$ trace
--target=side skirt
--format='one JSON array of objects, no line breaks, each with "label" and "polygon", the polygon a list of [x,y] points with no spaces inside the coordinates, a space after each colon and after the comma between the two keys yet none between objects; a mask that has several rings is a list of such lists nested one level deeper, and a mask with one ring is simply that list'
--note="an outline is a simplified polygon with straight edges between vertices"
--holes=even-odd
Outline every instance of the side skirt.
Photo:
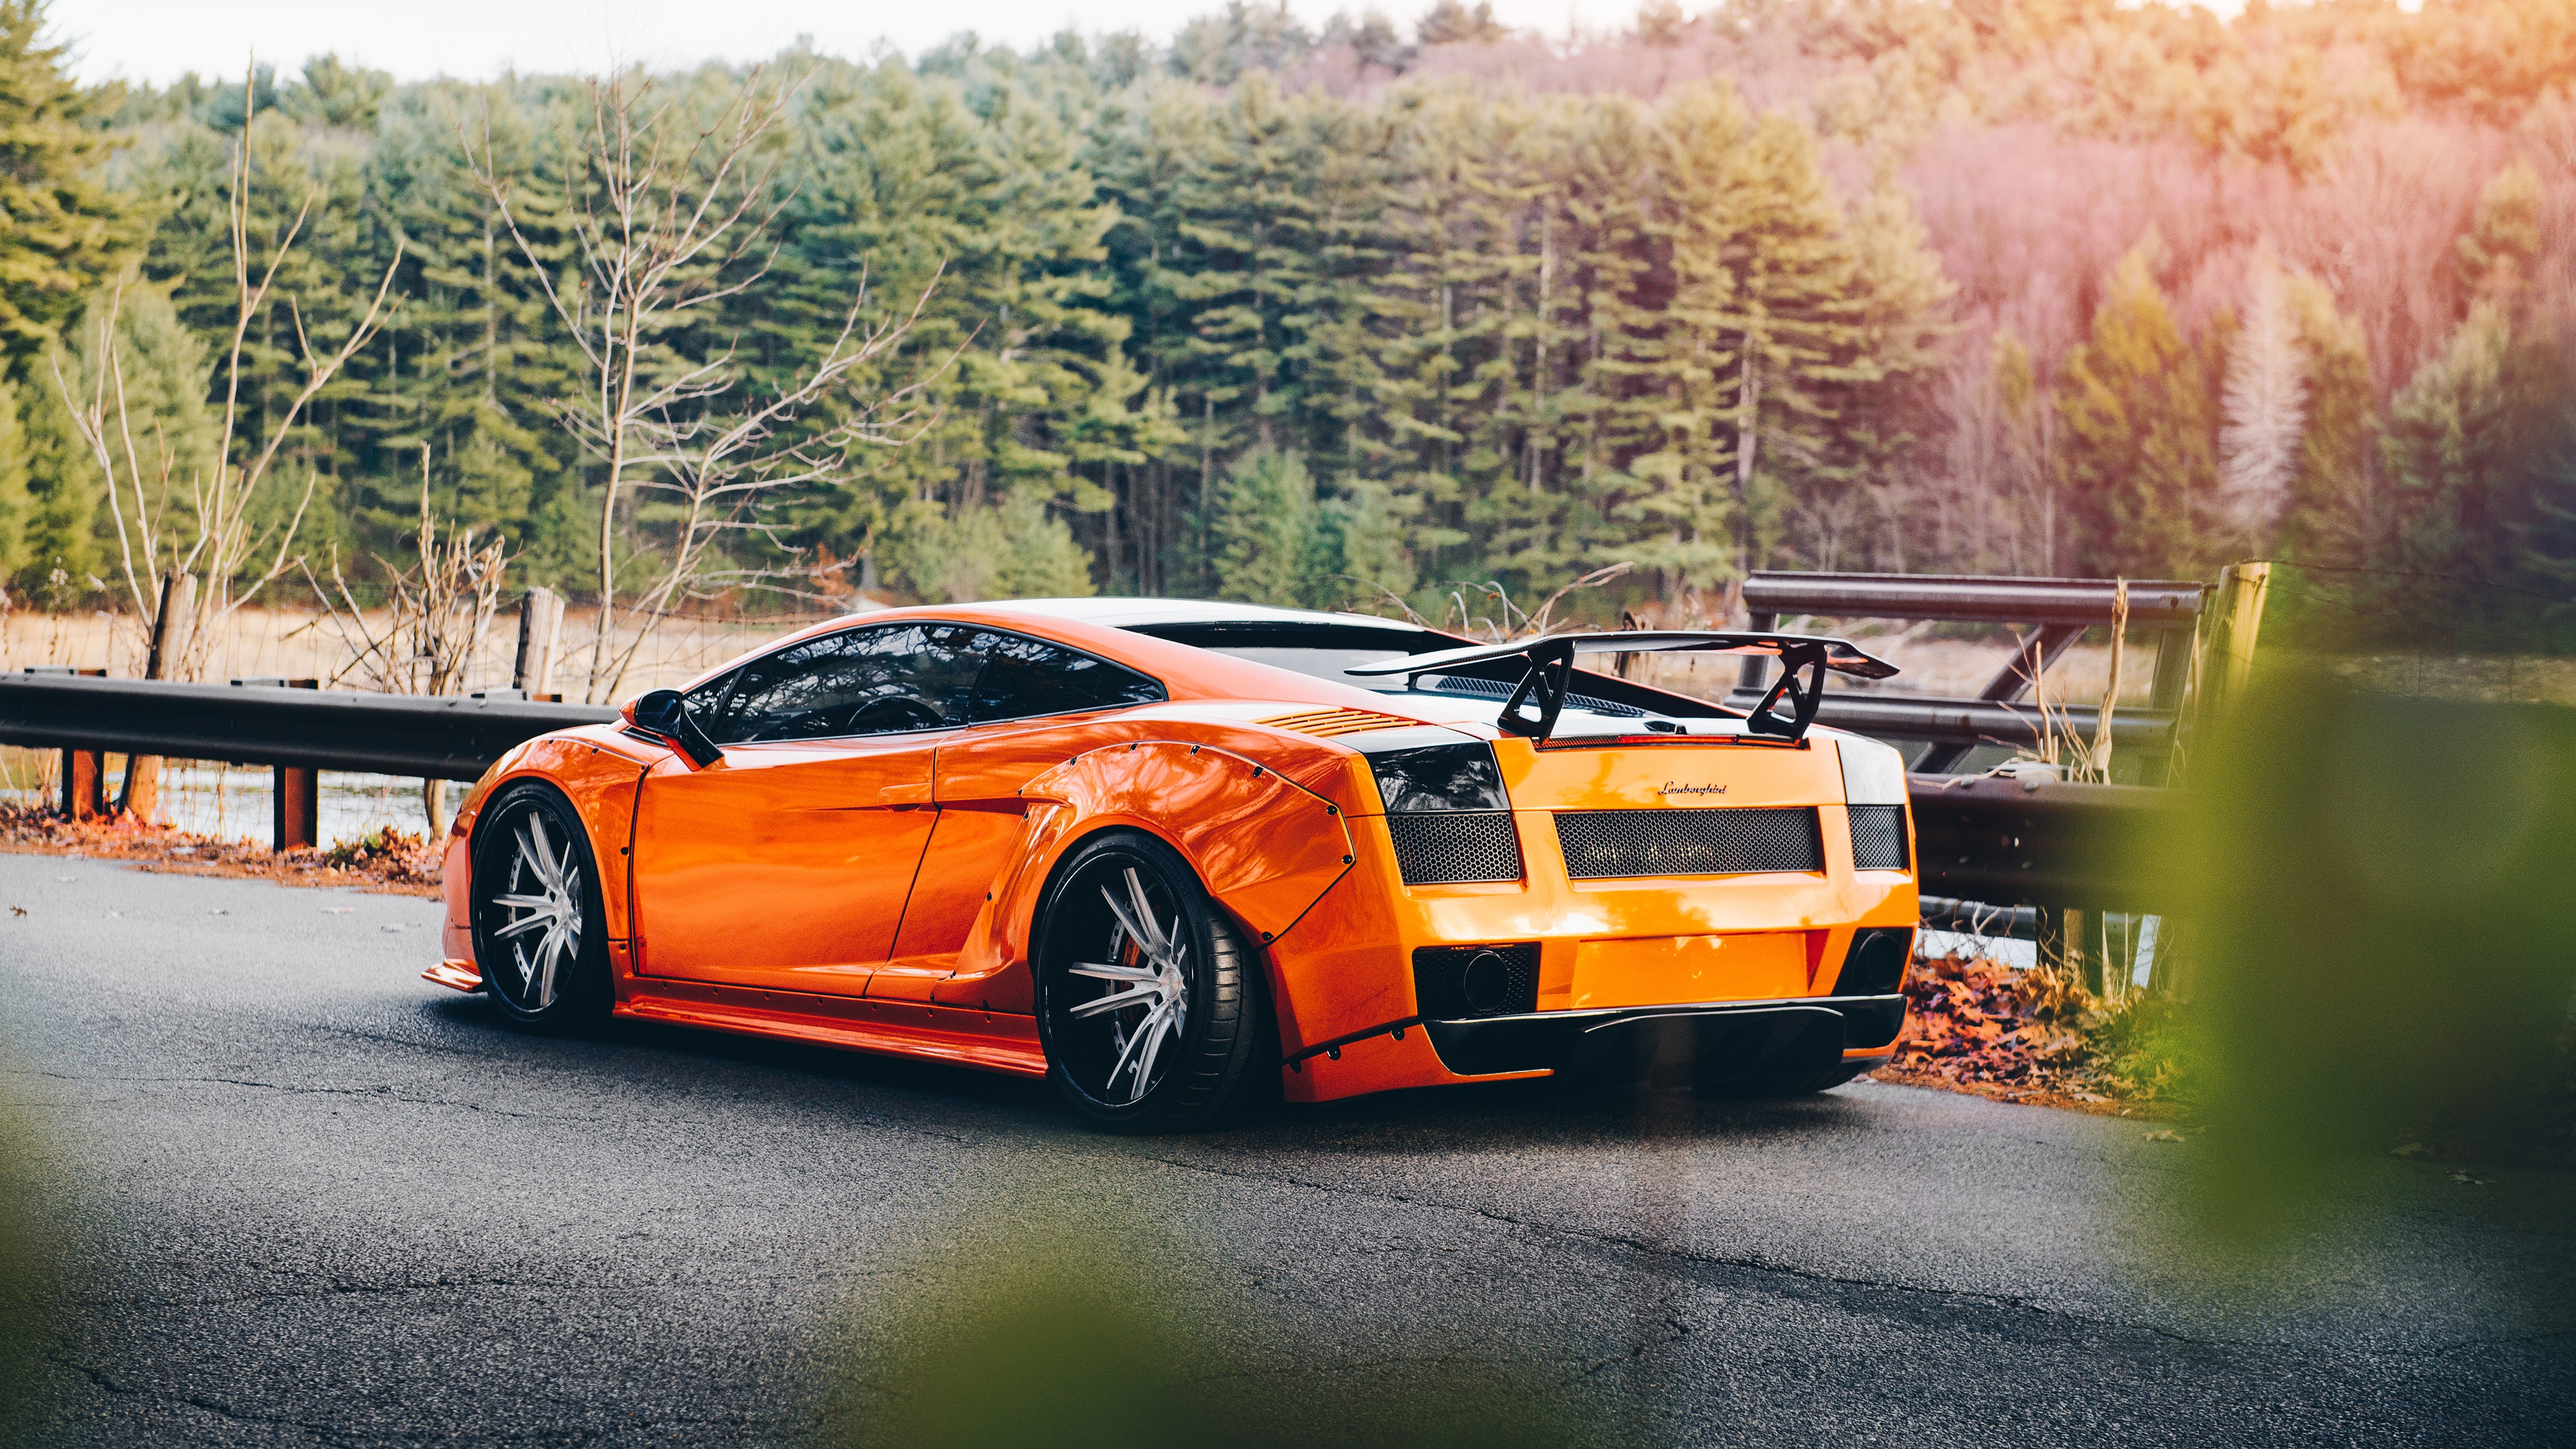
[{"label": "side skirt", "polygon": [[1033,1018],[907,1001],[802,994],[667,980],[652,980],[650,994],[638,992],[642,980],[627,981],[629,993],[613,1009],[614,1016],[799,1041],[905,1057],[948,1062],[1027,1077],[1044,1077],[1048,1068]]}]

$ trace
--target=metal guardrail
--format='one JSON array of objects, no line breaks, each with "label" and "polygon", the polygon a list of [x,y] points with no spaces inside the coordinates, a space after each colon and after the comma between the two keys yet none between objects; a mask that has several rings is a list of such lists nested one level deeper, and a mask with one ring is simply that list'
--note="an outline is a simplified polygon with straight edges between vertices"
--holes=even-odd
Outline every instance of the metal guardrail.
[{"label": "metal guardrail", "polygon": [[[2038,676],[2093,628],[2114,623],[2121,584],[2115,580],[1962,576],[1755,572],[1742,593],[1751,630],[1774,630],[1782,617],[1880,618],[2031,625],[2033,632],[1973,700],[1829,691],[1818,714],[1818,722],[1867,734],[1931,744],[1912,766],[1921,773],[1943,774],[1957,769],[1978,744],[2029,746],[2038,740],[2037,710],[2011,708],[2027,698]],[[2114,742],[2136,753],[2164,756],[2180,717],[2198,622],[2208,587],[2193,581],[2131,580],[2126,583],[2126,628],[2155,652],[2148,706],[2114,711]],[[1763,661],[1748,659],[1729,705],[1750,708],[1766,680]],[[2097,711],[2090,707],[2067,709],[2069,727],[2089,738]],[[2163,774],[2160,757],[2148,778]]]},{"label": "metal guardrail", "polygon": [[20,673],[0,675],[0,743],[471,781],[512,745],[555,730],[617,718],[615,709],[501,698],[419,697]]},{"label": "metal guardrail", "polygon": [[[1815,718],[1821,724],[1877,738],[1946,742],[1960,747],[1959,753],[1982,743],[2026,747],[2038,744],[2040,722],[2037,707],[1995,701],[1837,692],[1828,689]],[[2114,709],[2112,731],[2115,748],[2160,749],[2168,746],[2175,718],[2171,712],[2145,708]],[[2087,740],[2093,736],[2099,713],[2097,706],[2051,706],[2052,716],[2062,715],[2066,727]],[[1731,708],[1750,709],[1761,699],[1757,691],[1736,690],[1725,701]],[[1917,773],[1939,773],[1916,765]]]},{"label": "metal guardrail", "polygon": [[[498,698],[440,698],[258,688],[22,673],[0,676],[0,743],[471,781],[513,745],[553,730],[617,718],[609,708]],[[1917,775],[1911,781],[1921,886],[1926,893],[2008,906],[2157,909],[2162,891],[2137,868],[2145,841],[2172,809],[2170,792],[2140,787]],[[2115,717],[2115,733],[2131,727]]]},{"label": "metal guardrail", "polygon": [[1914,775],[1909,778],[1920,886],[1928,894],[1994,905],[2157,912],[2170,907],[2170,884],[2154,870],[2156,841],[2168,831],[2179,808],[2174,791],[2151,787],[2065,783],[2027,779]]},{"label": "metal guardrail", "polygon": [[[1744,605],[1756,618],[1801,615],[1828,617],[1907,618],[2045,625],[2106,625],[2111,621],[2115,581],[2100,579],[1817,573],[1761,570],[1750,575],[1744,589]],[[2207,586],[2193,581],[2133,580],[2128,582],[2128,620],[2133,629],[2195,626]]]}]

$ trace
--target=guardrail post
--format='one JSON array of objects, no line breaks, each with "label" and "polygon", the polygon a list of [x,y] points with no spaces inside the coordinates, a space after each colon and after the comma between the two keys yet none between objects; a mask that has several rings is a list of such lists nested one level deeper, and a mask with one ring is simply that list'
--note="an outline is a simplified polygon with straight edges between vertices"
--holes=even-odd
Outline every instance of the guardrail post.
[{"label": "guardrail post", "polygon": [[[105,790],[106,770],[106,752],[68,747],[61,750],[60,771],[60,813],[69,820],[91,820],[103,818],[108,814]],[[106,677],[106,669],[83,670],[60,666],[30,666],[25,673]]]},{"label": "guardrail post", "polygon": [[65,748],[61,753],[61,812],[67,819],[90,820],[106,815],[104,792],[105,756],[103,752]]},{"label": "guardrail post", "polygon": [[[272,816],[272,850],[281,854],[295,848],[318,846],[318,768],[282,765],[273,765]],[[235,686],[319,689],[319,680],[264,677],[232,680]]]}]

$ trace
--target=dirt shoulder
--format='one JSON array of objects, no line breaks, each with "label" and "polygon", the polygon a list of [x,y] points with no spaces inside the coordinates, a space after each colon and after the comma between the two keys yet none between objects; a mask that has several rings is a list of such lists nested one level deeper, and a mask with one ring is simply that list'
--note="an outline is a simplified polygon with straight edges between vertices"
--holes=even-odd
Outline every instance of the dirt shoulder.
[{"label": "dirt shoulder", "polygon": [[422,838],[389,827],[358,840],[278,854],[254,843],[225,840],[138,822],[128,815],[105,821],[72,821],[45,810],[0,804],[0,852],[128,861],[143,869],[179,874],[265,880],[296,886],[355,888],[384,893],[432,897],[440,894],[438,856]]}]

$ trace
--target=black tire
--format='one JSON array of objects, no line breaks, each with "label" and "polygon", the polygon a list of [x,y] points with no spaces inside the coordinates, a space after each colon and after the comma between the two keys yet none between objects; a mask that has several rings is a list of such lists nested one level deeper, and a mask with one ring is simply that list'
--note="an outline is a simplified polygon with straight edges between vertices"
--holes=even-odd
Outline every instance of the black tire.
[{"label": "black tire", "polygon": [[[1203,1130],[1220,1123],[1257,1094],[1248,1078],[1258,1074],[1262,1014],[1257,959],[1234,926],[1217,910],[1182,856],[1146,834],[1116,831],[1083,841],[1061,863],[1040,914],[1033,958],[1038,1026],[1054,1086],[1085,1118],[1113,1130],[1144,1133]],[[1137,932],[1158,933],[1163,950]],[[1103,1007],[1114,996],[1129,1004]]]},{"label": "black tire", "polygon": [[[502,789],[484,809],[476,827],[469,898],[477,963],[492,1003],[512,1022],[532,1029],[569,1030],[590,1026],[607,1016],[612,996],[599,873],[580,818],[557,791],[529,781]],[[552,861],[557,878],[550,880],[538,857]]]}]

